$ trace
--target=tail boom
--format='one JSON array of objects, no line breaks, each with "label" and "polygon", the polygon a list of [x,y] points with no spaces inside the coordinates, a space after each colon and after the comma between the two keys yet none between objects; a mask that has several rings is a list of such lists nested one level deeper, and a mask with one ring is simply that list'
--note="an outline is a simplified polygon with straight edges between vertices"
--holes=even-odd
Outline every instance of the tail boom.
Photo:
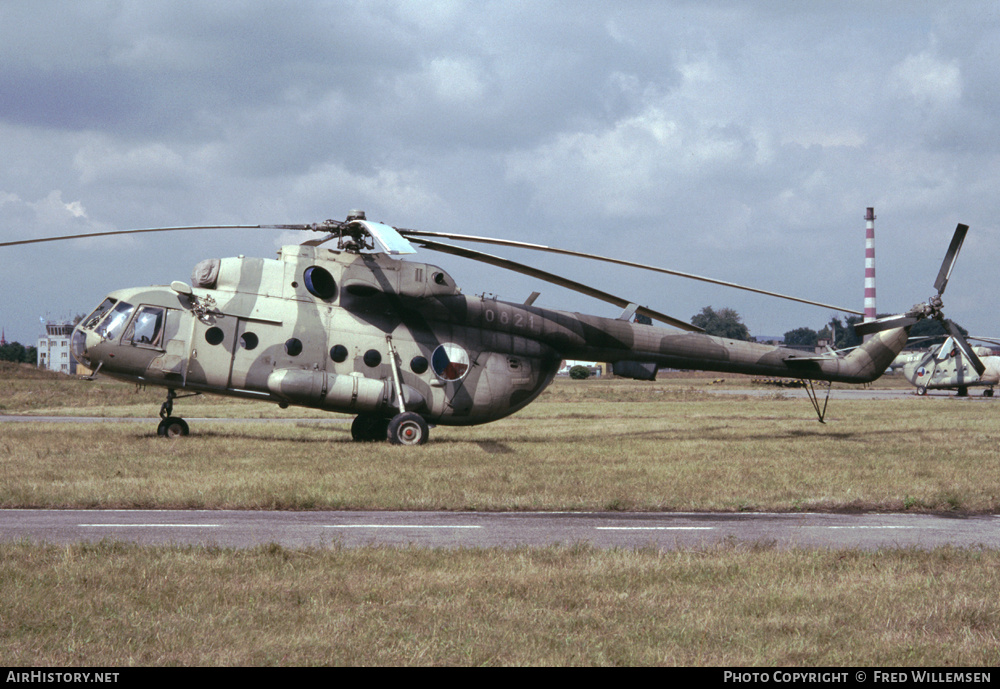
[{"label": "tail boom", "polygon": [[871,382],[883,374],[897,355],[906,346],[909,327],[902,327],[880,332],[847,355],[828,354],[816,355],[785,347],[733,340],[696,333],[680,333],[651,326],[577,315],[591,326],[584,331],[586,341],[564,353],[565,358],[597,361],[620,362],[630,361],[654,363],[661,367],[738,373],[859,384]]}]

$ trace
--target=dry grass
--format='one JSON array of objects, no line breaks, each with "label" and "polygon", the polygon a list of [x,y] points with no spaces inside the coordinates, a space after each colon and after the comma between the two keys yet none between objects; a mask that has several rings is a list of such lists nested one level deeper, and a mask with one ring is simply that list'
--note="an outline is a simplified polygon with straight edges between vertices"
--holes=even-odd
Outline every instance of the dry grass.
[{"label": "dry grass", "polygon": [[441,551],[379,548],[290,551],[274,546],[241,551],[195,548],[140,547],[106,543],[67,547],[0,546],[0,663],[8,666],[251,665],[677,665],[996,666],[1000,659],[1000,607],[996,595],[1000,558],[996,551],[965,550],[860,552],[800,551],[726,546],[677,552],[601,551],[586,547]]},{"label": "dry grass", "polygon": [[[1000,451],[995,442],[1000,426],[993,403],[979,399],[951,400],[834,401],[827,425],[817,424],[806,401],[777,395],[760,398],[709,395],[687,385],[621,381],[559,382],[537,402],[511,418],[475,428],[434,428],[430,445],[414,449],[350,442],[348,423],[192,422],[192,436],[172,442],[157,437],[154,422],[5,424],[0,439],[0,507],[131,507],[554,510],[917,510],[991,512],[1000,511]],[[201,397],[177,403],[180,413],[251,418],[266,414],[300,416],[303,410],[279,410],[272,405]],[[147,417],[151,410],[126,386],[108,386],[109,407]],[[90,415],[94,408],[74,407]]]}]

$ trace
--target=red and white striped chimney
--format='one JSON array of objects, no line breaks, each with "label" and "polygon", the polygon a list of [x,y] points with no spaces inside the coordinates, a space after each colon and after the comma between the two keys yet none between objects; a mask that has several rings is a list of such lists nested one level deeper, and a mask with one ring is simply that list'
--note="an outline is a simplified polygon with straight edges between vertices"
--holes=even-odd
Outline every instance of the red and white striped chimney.
[{"label": "red and white striped chimney", "polygon": [[864,301],[864,322],[876,321],[875,260],[874,237],[874,224],[875,216],[873,207],[868,207],[865,218],[866,222]]}]

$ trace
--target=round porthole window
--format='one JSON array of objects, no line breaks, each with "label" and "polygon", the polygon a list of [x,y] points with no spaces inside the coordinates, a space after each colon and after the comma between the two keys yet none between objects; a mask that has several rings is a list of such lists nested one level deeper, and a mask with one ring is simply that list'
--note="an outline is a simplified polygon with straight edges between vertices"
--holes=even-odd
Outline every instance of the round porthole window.
[{"label": "round porthole window", "polygon": [[381,355],[379,351],[372,349],[365,352],[363,360],[366,365],[370,367],[377,367],[381,362]]},{"label": "round porthole window", "polygon": [[332,275],[324,268],[317,266],[311,266],[304,271],[304,280],[306,288],[312,295],[325,300],[332,299],[336,293],[336,283]]},{"label": "round porthole window", "polygon": [[410,366],[411,370],[418,375],[426,372],[428,368],[429,364],[428,360],[422,356],[416,356],[411,359]]},{"label": "round porthole window", "polygon": [[221,328],[214,326],[205,331],[205,340],[211,345],[218,345],[222,343],[224,339],[224,333]]},{"label": "round porthole window", "polygon": [[333,361],[337,363],[341,363],[345,361],[348,355],[348,351],[346,347],[338,344],[332,347],[330,351],[330,356]]},{"label": "round porthole window", "polygon": [[253,350],[258,346],[259,342],[258,336],[252,332],[245,332],[240,339],[240,343],[242,347],[248,350]]},{"label": "round porthole window", "polygon": [[467,373],[470,367],[470,361],[469,356],[465,349],[455,343],[446,343],[437,347],[432,354],[431,364],[435,373],[442,379],[446,381],[457,381],[462,379]]},{"label": "round porthole window", "polygon": [[286,353],[290,356],[298,356],[302,352],[303,346],[301,341],[296,338],[291,338],[286,341],[284,346]]}]

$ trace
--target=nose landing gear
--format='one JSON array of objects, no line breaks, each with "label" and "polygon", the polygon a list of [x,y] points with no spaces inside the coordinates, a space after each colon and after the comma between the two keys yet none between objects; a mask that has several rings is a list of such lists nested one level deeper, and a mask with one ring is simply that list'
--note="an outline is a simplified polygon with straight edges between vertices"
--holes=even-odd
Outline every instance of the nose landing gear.
[{"label": "nose landing gear", "polygon": [[[172,416],[173,408],[173,401],[179,398],[174,389],[168,389],[167,398],[161,407],[159,413],[161,420],[157,429],[157,435],[161,437],[175,438],[189,435],[189,428],[187,423],[182,418]],[[185,395],[182,397],[190,397],[201,393],[194,393],[190,395]]]}]

